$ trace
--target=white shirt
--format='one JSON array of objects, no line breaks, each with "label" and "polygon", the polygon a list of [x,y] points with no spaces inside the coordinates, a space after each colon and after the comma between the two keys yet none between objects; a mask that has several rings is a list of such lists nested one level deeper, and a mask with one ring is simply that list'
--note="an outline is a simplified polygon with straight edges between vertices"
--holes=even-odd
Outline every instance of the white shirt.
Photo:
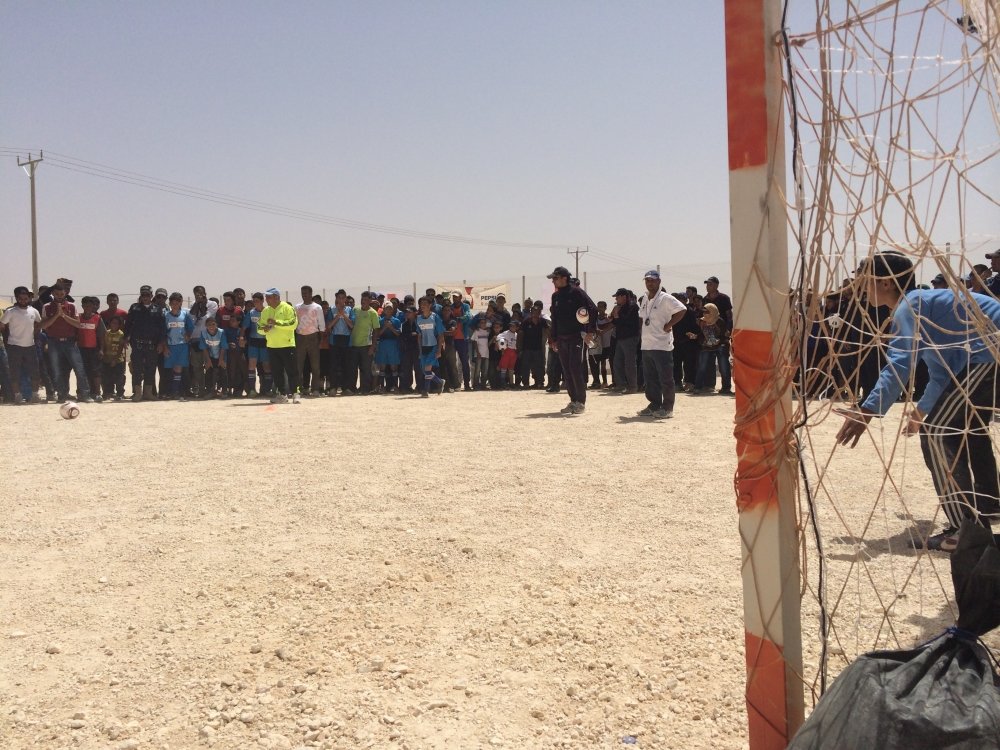
[{"label": "white shirt", "polygon": [[29,306],[23,309],[15,305],[5,310],[0,320],[4,325],[8,326],[9,334],[8,344],[13,346],[24,347],[34,346],[35,322],[41,323],[41,314],[33,307]]},{"label": "white shirt", "polygon": [[191,341],[197,341],[201,338],[201,333],[205,331],[207,320],[211,319],[215,319],[218,308],[218,304],[210,299],[206,301],[206,315],[197,318],[192,314],[195,324],[194,330],[191,335]]},{"label": "white shirt", "polygon": [[677,312],[686,311],[686,306],[672,295],[666,292],[661,288],[652,299],[643,298],[639,307],[639,311],[641,322],[641,348],[645,351],[657,350],[666,351],[672,351],[674,347],[673,330],[664,331],[664,327]]},{"label": "white shirt", "polygon": [[298,318],[298,325],[296,329],[296,333],[303,335],[313,334],[325,331],[325,322],[322,306],[316,303],[301,303],[295,307]]}]

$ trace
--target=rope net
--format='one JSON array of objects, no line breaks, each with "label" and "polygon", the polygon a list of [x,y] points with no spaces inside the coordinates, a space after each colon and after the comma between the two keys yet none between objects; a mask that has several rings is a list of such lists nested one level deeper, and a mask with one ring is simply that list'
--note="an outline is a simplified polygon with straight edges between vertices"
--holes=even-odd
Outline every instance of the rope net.
[{"label": "rope net", "polygon": [[[835,436],[846,418],[837,411],[861,403],[874,388],[890,350],[891,307],[874,306],[866,274],[857,272],[876,252],[895,251],[912,261],[916,284],[927,284],[938,274],[952,291],[961,326],[946,331],[918,314],[913,338],[943,362],[955,353],[985,348],[997,356],[997,327],[966,289],[970,272],[974,291],[984,291],[990,261],[984,255],[1000,247],[1000,159],[998,0],[914,3],[819,1],[811,8],[788,9],[782,46],[793,168],[786,203],[793,247],[788,373],[777,373],[775,389],[794,381],[794,412],[785,441],[798,455],[802,479],[798,490],[802,577],[803,684],[815,703],[830,680],[859,655],[872,649],[907,649],[941,632],[956,620],[948,554],[913,548],[950,525],[938,495],[978,517],[961,488],[970,453],[994,452],[992,413],[973,410],[971,371],[950,377],[961,419],[935,429],[961,442],[960,459],[934,454],[936,447],[922,448],[920,437],[901,434],[908,414],[927,388],[928,372],[911,349],[911,367],[900,398],[882,418],[874,418],[854,449],[838,444]],[[938,478],[927,467],[936,463],[951,470]],[[985,641],[1000,648],[996,632]]]}]

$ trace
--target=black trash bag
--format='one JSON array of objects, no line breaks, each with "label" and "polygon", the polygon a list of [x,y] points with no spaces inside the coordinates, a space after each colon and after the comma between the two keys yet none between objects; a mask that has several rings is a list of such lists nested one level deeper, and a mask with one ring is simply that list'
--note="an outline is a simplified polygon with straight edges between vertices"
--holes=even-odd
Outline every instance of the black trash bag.
[{"label": "black trash bag", "polygon": [[788,750],[1000,750],[1000,678],[994,668],[996,661],[977,637],[1000,624],[1000,553],[989,530],[970,524],[962,527],[958,548],[952,555],[952,574],[960,616],[958,625],[921,647],[905,651],[875,651],[859,657],[835,681],[792,740]]}]

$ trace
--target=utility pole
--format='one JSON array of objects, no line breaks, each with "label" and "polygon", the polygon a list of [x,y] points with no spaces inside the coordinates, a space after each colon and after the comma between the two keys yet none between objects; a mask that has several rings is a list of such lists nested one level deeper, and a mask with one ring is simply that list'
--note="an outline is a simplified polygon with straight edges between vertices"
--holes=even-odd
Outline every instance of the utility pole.
[{"label": "utility pole", "polygon": [[30,180],[31,235],[32,245],[31,255],[32,261],[32,291],[37,294],[39,286],[38,277],[37,238],[36,215],[35,180],[36,165],[43,160],[43,152],[40,151],[39,156],[33,159],[30,153],[27,160],[22,162],[18,156],[18,166],[22,167],[28,175]]},{"label": "utility pole", "polygon": [[581,249],[578,245],[575,250],[567,249],[567,254],[574,255],[575,257],[575,272],[574,276],[579,279],[579,259],[580,255],[585,254],[589,251],[589,246],[587,246],[587,249]]}]

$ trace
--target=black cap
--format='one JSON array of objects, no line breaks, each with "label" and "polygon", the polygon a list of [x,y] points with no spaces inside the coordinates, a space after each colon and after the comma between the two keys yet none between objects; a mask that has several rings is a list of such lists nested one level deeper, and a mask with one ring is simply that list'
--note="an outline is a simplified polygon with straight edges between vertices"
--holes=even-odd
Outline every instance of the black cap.
[{"label": "black cap", "polygon": [[139,293],[140,295],[148,293],[148,294],[152,294],[152,287],[149,285],[143,285],[140,287],[140,291]]},{"label": "black cap", "polygon": [[706,279],[705,279],[704,283],[716,283],[716,284],[720,283],[719,278],[715,276],[711,276]]},{"label": "black cap", "polygon": [[619,296],[628,295],[628,290],[624,288],[619,288],[614,294],[613,296]]},{"label": "black cap", "polygon": [[947,282],[943,274],[940,273],[933,277],[931,281],[933,283],[942,283],[946,284]]},{"label": "black cap", "polygon": [[552,279],[556,277],[562,277],[569,278],[571,277],[571,273],[566,267],[558,266],[546,277]]}]

